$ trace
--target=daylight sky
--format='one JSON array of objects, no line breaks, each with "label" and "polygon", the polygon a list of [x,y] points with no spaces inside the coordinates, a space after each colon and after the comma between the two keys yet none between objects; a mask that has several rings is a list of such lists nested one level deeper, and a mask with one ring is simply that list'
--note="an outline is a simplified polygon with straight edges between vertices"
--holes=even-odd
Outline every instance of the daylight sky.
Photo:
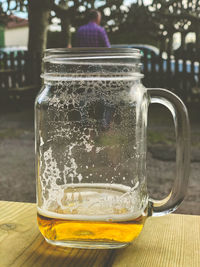
[{"label": "daylight sky", "polygon": [[[27,18],[27,13],[23,12],[14,12],[14,14],[22,18]],[[124,0],[124,5],[129,5],[137,1],[135,0]],[[151,0],[144,0],[144,4],[147,5],[151,3],[153,1]],[[0,2],[4,2],[1,0],[0,0]]]}]

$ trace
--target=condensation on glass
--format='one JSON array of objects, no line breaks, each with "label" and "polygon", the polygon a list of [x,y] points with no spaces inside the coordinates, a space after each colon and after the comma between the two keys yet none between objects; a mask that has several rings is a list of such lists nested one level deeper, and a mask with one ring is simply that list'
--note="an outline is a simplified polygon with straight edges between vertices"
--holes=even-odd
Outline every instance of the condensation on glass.
[{"label": "condensation on glass", "polygon": [[[44,85],[37,97],[35,103],[36,168],[37,184],[37,204],[39,229],[47,241],[52,244],[64,246],[84,248],[119,248],[127,245],[139,235],[148,216],[166,214],[176,209],[183,199],[186,190],[189,170],[189,124],[186,108],[179,98],[167,90],[161,89],[146,89],[140,81],[143,76],[140,72],[140,54],[138,50],[130,49],[103,49],[51,49],[46,51],[44,58]],[[177,165],[175,181],[171,192],[168,197],[160,201],[153,200],[148,196],[146,180],[146,140],[147,114],[149,103],[159,103],[164,105],[171,111],[175,124],[177,140]]]}]

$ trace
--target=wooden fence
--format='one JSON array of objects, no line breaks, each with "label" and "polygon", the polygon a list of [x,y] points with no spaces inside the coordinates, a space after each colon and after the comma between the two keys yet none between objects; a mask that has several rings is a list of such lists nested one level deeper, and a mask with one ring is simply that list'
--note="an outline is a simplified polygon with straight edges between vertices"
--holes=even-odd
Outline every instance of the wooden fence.
[{"label": "wooden fence", "polygon": [[[142,70],[144,74],[143,84],[147,87],[156,87],[169,89],[180,96],[185,102],[200,102],[200,58],[194,55],[190,55],[183,53],[175,57],[171,55],[156,55],[152,52],[143,51],[142,61],[143,65]],[[33,71],[29,69],[31,65],[28,53],[23,51],[16,51],[9,54],[0,52],[0,100],[6,98],[18,98],[26,93],[30,95],[30,91],[37,94],[38,88],[38,82],[35,83]]]},{"label": "wooden fence", "polygon": [[19,98],[23,95],[30,95],[36,93],[38,87],[33,78],[34,76],[30,69],[31,64],[28,53],[23,51],[16,51],[8,53],[4,52],[0,52],[0,100],[3,101],[10,99],[15,99]]},{"label": "wooden fence", "polygon": [[166,54],[168,53],[162,53],[162,55],[155,55],[155,53],[143,51],[142,62],[143,64],[142,71],[144,74],[143,84],[147,87],[161,88],[165,88],[170,90],[179,95],[181,99],[185,102],[200,102],[200,59],[198,55],[190,55],[186,53],[182,53],[177,56],[171,55]]}]

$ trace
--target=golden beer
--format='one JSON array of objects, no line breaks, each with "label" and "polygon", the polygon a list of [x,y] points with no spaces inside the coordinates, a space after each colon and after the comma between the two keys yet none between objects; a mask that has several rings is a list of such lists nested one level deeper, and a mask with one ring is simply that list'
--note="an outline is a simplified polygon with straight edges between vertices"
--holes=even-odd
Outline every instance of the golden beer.
[{"label": "golden beer", "polygon": [[89,188],[84,187],[80,188],[66,189],[65,194],[62,200],[63,205],[65,205],[65,210],[58,207],[54,210],[52,208],[50,212],[45,212],[41,209],[38,210],[38,214],[37,216],[39,228],[44,237],[51,243],[68,242],[89,242],[97,244],[104,243],[114,244],[118,243],[125,244],[129,243],[135,239],[140,233],[143,227],[146,217],[145,213],[139,215],[135,214],[131,214],[128,209],[128,205],[133,203],[128,199],[129,195],[118,187],[114,188],[102,188],[93,186]]},{"label": "golden beer", "polygon": [[43,216],[38,213],[38,222],[39,228],[44,237],[49,240],[54,241],[90,241],[111,243],[112,242],[128,243],[134,240],[140,233],[143,227],[144,221],[144,217],[140,216],[140,217],[131,221],[123,222],[101,222],[93,221],[95,222],[85,221],[76,221],[59,219],[55,218],[51,218]]}]

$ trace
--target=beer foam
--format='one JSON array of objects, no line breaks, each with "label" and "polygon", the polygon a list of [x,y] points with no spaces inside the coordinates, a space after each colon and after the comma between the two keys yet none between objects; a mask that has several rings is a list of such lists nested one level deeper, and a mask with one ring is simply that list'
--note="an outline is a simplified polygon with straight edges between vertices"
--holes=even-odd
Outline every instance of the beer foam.
[{"label": "beer foam", "polygon": [[65,215],[63,214],[59,214],[54,212],[46,211],[42,210],[44,209],[37,208],[39,214],[46,217],[51,218],[67,220],[82,221],[88,221],[99,222],[97,221],[111,222],[130,221],[135,219],[141,216],[146,216],[145,212],[145,208],[144,210],[133,213],[117,214],[98,215],[87,215],[69,214]]},{"label": "beer foam", "polygon": [[147,205],[147,201],[146,199],[142,201],[138,193],[138,189],[139,183],[136,184],[134,188],[133,188],[119,184],[102,184],[98,183],[96,184],[80,184],[76,185],[72,184],[67,186],[63,188],[64,192],[64,196],[61,201],[63,206],[51,207],[50,206],[48,210],[44,207],[38,207],[38,212],[42,215],[47,217],[60,219],[71,220],[96,221],[119,221],[132,220],[142,215]]}]

